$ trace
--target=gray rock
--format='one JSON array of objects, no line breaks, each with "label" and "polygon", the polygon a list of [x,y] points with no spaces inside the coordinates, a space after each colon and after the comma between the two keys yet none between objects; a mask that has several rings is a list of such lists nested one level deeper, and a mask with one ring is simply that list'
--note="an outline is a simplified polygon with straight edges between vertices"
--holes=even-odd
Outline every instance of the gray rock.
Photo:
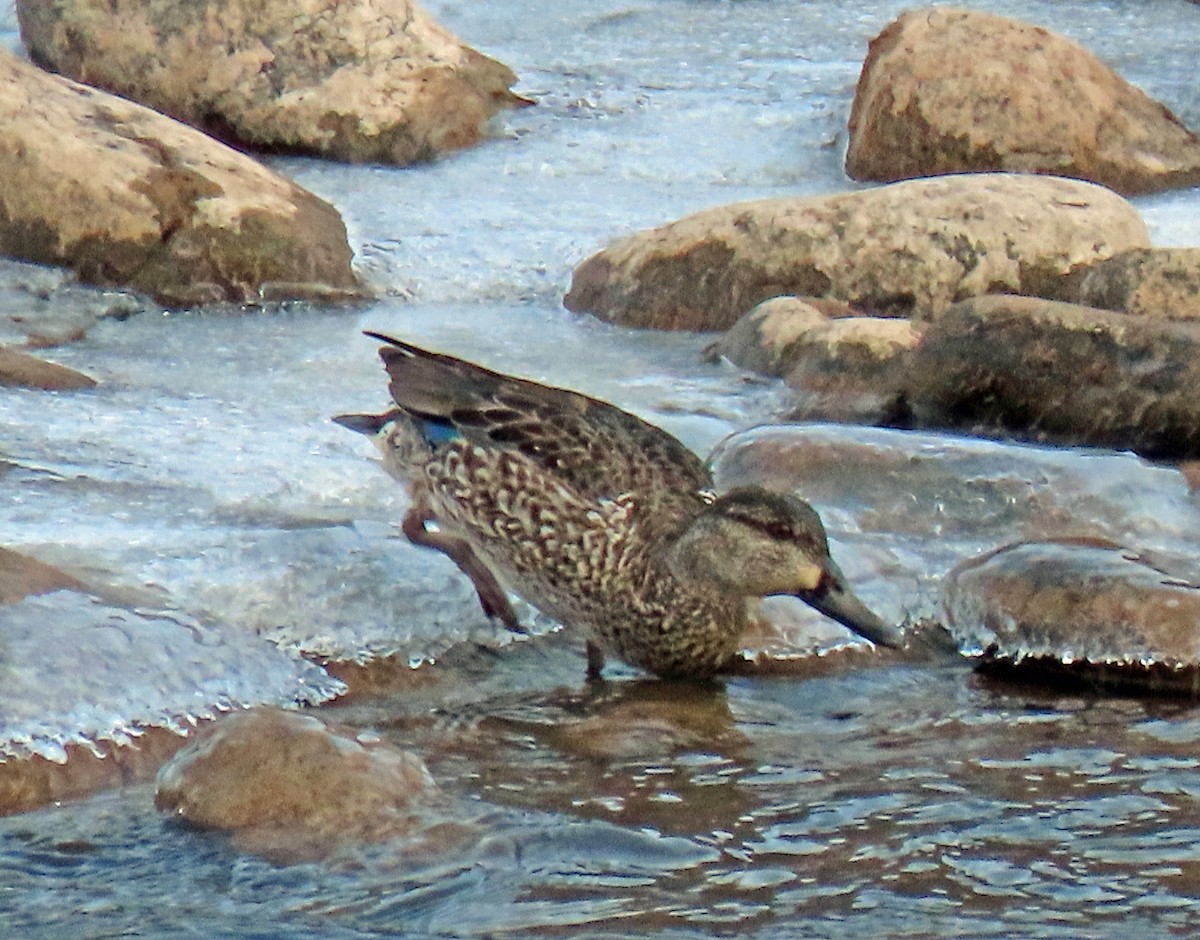
[{"label": "gray rock", "polygon": [[1082,304],[1143,316],[1177,320],[1200,320],[1200,248],[1150,248],[1125,251],[1091,265],[1082,276],[1079,299]]}]

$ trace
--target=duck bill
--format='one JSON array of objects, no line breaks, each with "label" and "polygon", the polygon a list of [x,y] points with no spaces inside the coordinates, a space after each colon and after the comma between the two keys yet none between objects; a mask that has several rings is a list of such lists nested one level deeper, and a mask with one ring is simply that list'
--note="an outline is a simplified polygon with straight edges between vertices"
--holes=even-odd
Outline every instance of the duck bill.
[{"label": "duck bill", "polygon": [[846,587],[844,578],[837,566],[830,563],[820,584],[816,590],[798,595],[805,603],[862,637],[879,646],[898,648],[903,646],[903,635],[897,627],[887,624],[864,604]]}]

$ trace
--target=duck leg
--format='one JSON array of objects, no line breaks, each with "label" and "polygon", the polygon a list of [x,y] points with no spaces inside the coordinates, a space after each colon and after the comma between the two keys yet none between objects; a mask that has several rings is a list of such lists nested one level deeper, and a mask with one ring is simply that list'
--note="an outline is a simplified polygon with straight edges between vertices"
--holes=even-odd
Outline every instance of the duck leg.
[{"label": "duck leg", "polygon": [[588,640],[586,648],[587,658],[586,680],[591,681],[598,681],[602,679],[602,673],[605,663],[605,655],[601,647],[592,640]]},{"label": "duck leg", "polygon": [[448,556],[472,582],[483,610],[489,618],[498,618],[511,632],[526,633],[509,601],[506,593],[492,573],[478,557],[465,540],[440,531],[427,528],[427,523],[437,521],[429,509],[415,504],[405,515],[402,522],[402,532],[411,543],[436,550]]}]

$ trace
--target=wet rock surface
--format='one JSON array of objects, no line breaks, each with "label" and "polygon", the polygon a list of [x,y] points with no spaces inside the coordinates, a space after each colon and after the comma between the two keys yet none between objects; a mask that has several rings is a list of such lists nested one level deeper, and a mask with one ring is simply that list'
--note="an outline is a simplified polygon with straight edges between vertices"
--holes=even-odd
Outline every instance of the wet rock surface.
[{"label": "wet rock surface", "polygon": [[14,603],[27,597],[63,590],[86,592],[89,588],[77,578],[58,568],[21,553],[0,546],[0,605]]},{"label": "wet rock surface", "polygon": [[[140,607],[126,590],[91,587],[70,574],[16,552],[3,551],[0,560],[0,676],[5,694],[0,700],[0,762],[10,774],[22,763],[82,767],[61,775],[76,780],[72,790],[79,791],[91,765],[73,761],[81,754],[100,759],[136,744],[146,735],[166,731],[175,735],[234,706],[286,699],[307,703],[326,701],[342,691],[342,685],[314,665],[274,648],[259,636],[218,632],[181,612]],[[100,770],[99,779],[111,782],[111,774]],[[136,758],[117,758],[117,767]],[[0,813],[14,807],[0,803]]]},{"label": "wet rock surface", "polygon": [[330,725],[315,717],[269,708],[258,708],[227,715],[207,729],[163,766],[158,776],[155,804],[174,818],[198,827],[231,831],[240,847],[284,862],[323,857],[349,844],[383,841],[411,835],[420,827],[420,807],[438,802],[441,796],[422,760],[391,745],[376,734]]},{"label": "wet rock surface", "polygon": [[963,297],[1003,291],[1032,294],[1062,291],[1064,280],[1085,265],[1127,249],[1149,247],[1147,228],[1134,207],[1107,189],[1079,181],[1011,174],[972,174],[909,181],[869,190],[811,198],[783,198],[736,204],[700,212],[667,225],[621,238],[576,267],[564,303],[569,309],[627,325],[665,329],[724,330],[761,301],[784,293],[837,300],[876,314],[932,318]]},{"label": "wet rock surface", "polygon": [[93,388],[97,381],[83,373],[40,358],[22,351],[0,346],[0,385],[16,386],[46,390],[66,391]]},{"label": "wet rock surface", "polygon": [[1171,323],[1075,305],[1024,297],[990,296],[959,302],[927,329],[908,361],[904,392],[908,417],[916,426],[958,428],[972,433],[1011,434],[1029,440],[1126,448],[1147,456],[1178,459],[1200,454],[1200,375],[1197,328],[1192,324]]},{"label": "wet rock surface", "polygon": [[0,52],[0,117],[6,129],[0,144],[0,252],[30,261],[71,267],[82,280],[95,284],[127,286],[173,305],[250,301],[291,296],[343,298],[358,291],[345,230],[337,210],[283,177],[201,134],[136,104],[46,73],[6,52]]},{"label": "wet rock surface", "polygon": [[20,0],[16,5],[23,39],[34,60],[66,76],[130,98],[238,145],[274,151],[305,153],[358,162],[410,163],[479,142],[487,120],[500,110],[523,102],[508,90],[517,78],[509,68],[465,45],[410,0],[367,0],[351,3],[219,0],[203,3],[174,0],[110,4],[91,0]]},{"label": "wet rock surface", "polygon": [[[823,516],[834,556],[858,594],[887,620],[898,623],[943,618],[941,594],[945,575],[964,559],[980,555],[1003,543],[1067,537],[1116,541],[1151,547],[1187,571],[1193,527],[1200,524],[1200,514],[1182,475],[1173,469],[1152,466],[1131,455],[1005,444],[928,433],[804,424],[791,426],[766,426],[735,434],[720,443],[710,459],[718,490],[753,484],[793,492],[811,502]],[[795,604],[788,603],[789,615],[775,618],[782,626],[793,616],[807,623],[780,627],[797,648],[818,624]]]},{"label": "wet rock surface", "polygon": [[957,567],[946,580],[945,606],[951,629],[966,649],[979,656],[984,667],[1006,668],[1057,681],[1078,681],[1172,693],[1200,694],[1200,585],[1193,580],[1195,571],[1177,571],[1108,541],[1027,542],[1006,546]]},{"label": "wet rock surface", "polygon": [[1200,320],[1200,248],[1151,248],[1125,251],[1096,263],[1085,272],[1081,280],[1079,302],[1086,305],[1121,311],[1135,315],[1175,320]]},{"label": "wet rock surface", "polygon": [[1163,106],[1130,84],[1078,44],[1038,26],[985,12],[950,8],[925,8],[907,11],[873,40],[858,83],[851,118],[846,170],[854,179],[888,181],[946,173],[999,170],[1043,173],[1091,180],[1128,195],[1200,183],[1200,139]]}]

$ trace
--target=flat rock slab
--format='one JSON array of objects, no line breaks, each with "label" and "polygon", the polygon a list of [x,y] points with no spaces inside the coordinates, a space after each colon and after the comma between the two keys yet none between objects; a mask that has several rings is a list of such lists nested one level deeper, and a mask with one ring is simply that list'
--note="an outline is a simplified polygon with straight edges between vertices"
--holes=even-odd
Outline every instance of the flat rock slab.
[{"label": "flat rock slab", "polygon": [[947,579],[944,604],[951,629],[964,648],[978,655],[985,666],[1007,667],[1036,677],[1097,682],[1163,692],[1200,694],[1200,586],[1110,542],[1033,542],[1007,546],[958,566]]},{"label": "flat rock slab", "polygon": [[1075,305],[1024,297],[988,296],[960,302],[929,326],[908,361],[904,395],[910,421],[915,426],[965,429],[974,433],[1011,435],[1040,442],[1082,444],[1128,449],[1152,458],[1181,459],[1200,455],[1200,325],[1168,322]]},{"label": "flat rock slab", "polygon": [[69,267],[91,284],[130,287],[173,306],[295,297],[344,299],[360,290],[350,265],[352,256],[341,217],[333,207],[249,158],[188,127],[131,102],[47,73],[5,52],[0,56],[0,239],[0,253],[30,261]]},{"label": "flat rock slab", "polygon": [[873,40],[859,80],[852,109],[846,167],[852,179],[888,181],[947,173],[1002,170],[1042,173],[1092,180],[1129,196],[1200,183],[1200,139],[1163,106],[1132,86],[1080,45],[1035,25],[979,11],[940,7],[906,11]]},{"label": "flat rock slab", "polygon": [[784,294],[841,300],[867,313],[932,318],[961,298],[997,292],[1058,296],[1066,279],[1093,262],[1127,249],[1149,247],[1148,229],[1134,207],[1110,190],[1080,181],[1012,174],[972,174],[908,181],[874,189],[819,197],[760,200],[705,210],[661,227],[618,239],[576,267],[565,306],[625,325],[666,329],[723,330],[761,301]]},{"label": "flat rock slab", "polygon": [[23,40],[35,61],[64,75],[130,98],[240,146],[279,152],[304,153],[350,161],[407,164],[479,142],[487,120],[501,109],[527,102],[508,91],[517,78],[509,68],[463,44],[411,0],[360,0],[332,3],[327,0],[117,0],[18,0],[16,7]]},{"label": "flat rock slab", "polygon": [[232,831],[240,846],[285,862],[321,857],[351,842],[374,842],[409,834],[418,827],[419,807],[439,800],[440,792],[420,759],[387,743],[376,734],[332,726],[315,717],[270,708],[258,708],[230,714],[217,722],[160,769],[157,783],[156,806],[178,819],[200,827]]}]

